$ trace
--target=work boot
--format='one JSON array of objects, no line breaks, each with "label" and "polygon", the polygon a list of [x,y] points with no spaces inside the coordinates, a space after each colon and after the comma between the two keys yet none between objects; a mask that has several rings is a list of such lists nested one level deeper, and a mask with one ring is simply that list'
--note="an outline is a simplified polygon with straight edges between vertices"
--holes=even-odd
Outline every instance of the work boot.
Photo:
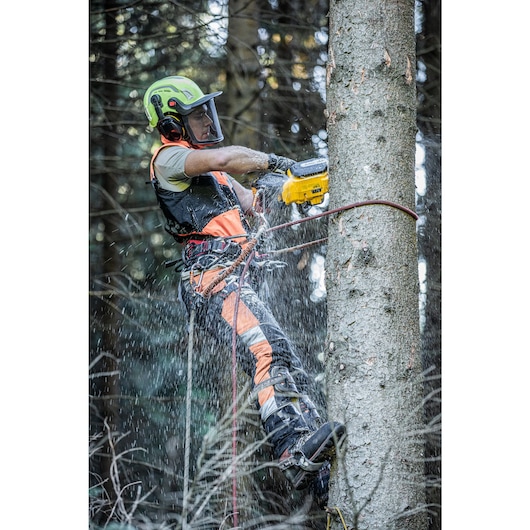
[{"label": "work boot", "polygon": [[[330,461],[326,460],[310,484],[309,488],[317,505],[323,510],[327,504],[329,496],[329,484],[331,465]],[[316,431],[324,423],[317,411],[316,407],[310,398],[306,395],[302,395],[299,400],[300,409],[307,424],[312,431]]]},{"label": "work boot", "polygon": [[276,398],[276,403],[281,403],[281,408],[279,408],[264,421],[263,425],[273,449],[274,458],[279,459],[289,447],[293,447],[300,438],[309,434],[312,432],[305,422],[304,418],[293,404],[289,401],[281,402],[281,399]]},{"label": "work boot", "polygon": [[317,431],[304,433],[299,437],[293,445],[283,451],[279,459],[279,467],[297,490],[307,488],[311,482],[318,474],[323,465],[333,457],[336,450],[336,446],[343,438],[345,431],[345,426],[337,422],[329,422],[322,425]]},{"label": "work boot", "polygon": [[315,406],[308,396],[299,392],[293,379],[287,368],[281,366],[271,367],[271,377],[263,381],[252,390],[251,399],[258,399],[260,392],[271,386],[274,388],[274,394],[259,406],[264,429],[273,448],[274,459],[278,459],[280,468],[297,489],[303,489],[309,486],[311,480],[315,478],[321,467],[335,454],[335,446],[345,434],[345,426],[337,422],[322,423]]},{"label": "work boot", "polygon": [[319,508],[324,509],[327,505],[329,497],[329,483],[331,467],[331,463],[327,460],[326,460],[312,481],[309,487],[314,499]]},{"label": "work boot", "polygon": [[306,423],[310,430],[315,431],[324,423],[318,412],[316,407],[312,400],[305,394],[301,394],[298,401],[299,408]]}]

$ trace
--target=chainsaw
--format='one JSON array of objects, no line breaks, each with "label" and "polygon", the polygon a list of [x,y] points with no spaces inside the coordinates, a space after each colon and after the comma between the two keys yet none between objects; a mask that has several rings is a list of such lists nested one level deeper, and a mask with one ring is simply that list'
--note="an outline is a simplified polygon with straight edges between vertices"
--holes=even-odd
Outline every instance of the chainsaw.
[{"label": "chainsaw", "polygon": [[279,190],[277,199],[287,205],[294,203],[300,205],[310,206],[317,205],[322,203],[328,190],[328,162],[327,158],[312,158],[303,161],[297,162],[288,169],[286,175],[275,173],[269,173],[259,178],[253,186],[256,188],[275,188]]},{"label": "chainsaw", "polygon": [[325,158],[313,158],[307,160],[295,163],[287,172],[288,179],[283,186],[281,193],[281,199],[286,205],[291,203],[316,205],[321,203],[324,199],[324,195],[328,192],[328,160]]}]

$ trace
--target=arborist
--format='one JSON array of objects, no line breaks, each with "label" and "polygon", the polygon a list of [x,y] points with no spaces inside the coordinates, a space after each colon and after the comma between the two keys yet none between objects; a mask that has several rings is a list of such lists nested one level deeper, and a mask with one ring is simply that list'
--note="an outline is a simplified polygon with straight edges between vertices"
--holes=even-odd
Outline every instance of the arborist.
[{"label": "arborist", "polygon": [[242,264],[212,288],[217,277],[244,252],[252,236],[250,219],[256,213],[255,192],[239,183],[230,174],[247,174],[252,172],[285,174],[295,163],[293,159],[236,145],[221,147],[217,145],[224,140],[214,101],[222,92],[204,93],[194,81],[182,76],[170,76],[156,81],[146,91],[143,102],[149,124],[160,133],[162,144],[153,155],[150,167],[150,177],[159,204],[167,222],[165,228],[182,247],[183,268],[180,274],[179,292],[188,312],[195,311],[197,326],[218,340],[220,354],[230,351],[234,325],[237,333],[238,360],[252,381],[251,397],[259,410],[263,427],[279,466],[297,490],[310,486],[329,464],[338,442],[345,435],[345,426],[337,422],[324,422],[308,394],[309,383],[308,378],[286,335],[269,309],[244,276],[240,285]]}]

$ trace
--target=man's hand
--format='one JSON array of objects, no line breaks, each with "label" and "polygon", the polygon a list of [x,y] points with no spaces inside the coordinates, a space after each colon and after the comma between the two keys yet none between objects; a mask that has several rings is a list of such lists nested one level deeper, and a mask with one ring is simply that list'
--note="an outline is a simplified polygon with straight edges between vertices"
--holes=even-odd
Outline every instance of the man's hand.
[{"label": "man's hand", "polygon": [[277,155],[271,152],[268,157],[268,169],[273,172],[282,173],[286,173],[291,166],[297,162],[289,158]]},{"label": "man's hand", "polygon": [[276,193],[281,193],[284,184],[287,180],[287,176],[280,174],[268,173],[257,178],[252,184],[252,187],[256,189],[262,189],[271,190]]},{"label": "man's hand", "polygon": [[256,195],[255,207],[257,212],[270,212],[271,206],[276,205],[281,202],[281,195],[283,186],[288,179],[288,176],[278,173],[268,173],[261,176],[252,183],[253,190]]}]

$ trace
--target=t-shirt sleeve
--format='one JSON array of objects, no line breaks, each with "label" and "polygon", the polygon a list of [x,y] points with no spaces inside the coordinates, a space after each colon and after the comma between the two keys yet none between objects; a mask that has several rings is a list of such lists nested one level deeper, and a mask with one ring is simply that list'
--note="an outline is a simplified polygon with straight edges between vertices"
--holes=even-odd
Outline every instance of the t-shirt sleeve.
[{"label": "t-shirt sleeve", "polygon": [[184,171],[186,157],[192,152],[189,149],[177,146],[170,146],[161,150],[154,161],[154,165],[155,173],[158,178],[171,184],[177,186],[184,183],[189,184],[189,178]]}]

